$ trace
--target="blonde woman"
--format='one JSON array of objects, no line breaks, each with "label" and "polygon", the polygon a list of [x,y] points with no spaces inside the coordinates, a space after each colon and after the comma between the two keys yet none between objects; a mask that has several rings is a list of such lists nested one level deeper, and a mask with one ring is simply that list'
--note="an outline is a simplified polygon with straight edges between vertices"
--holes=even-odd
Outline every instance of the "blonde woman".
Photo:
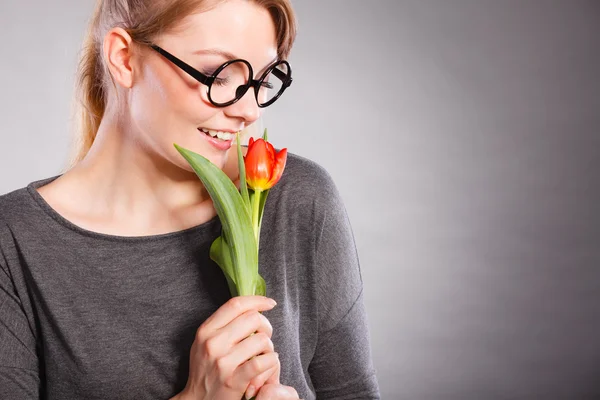
[{"label": "blonde woman", "polygon": [[80,100],[83,112],[80,147],[73,166],[65,173],[35,182],[0,198],[0,399],[233,399],[255,396],[259,399],[378,399],[378,387],[372,365],[359,266],[350,226],[339,196],[328,174],[313,162],[290,153],[284,175],[269,197],[262,222],[260,266],[270,297],[229,297],[225,277],[208,256],[209,245],[220,233],[220,223],[206,190],[174,147],[173,142],[204,155],[235,180],[238,172],[236,154],[232,148],[234,134],[249,127],[292,84],[291,67],[286,60],[297,32],[290,0],[101,0],[93,16],[80,67]]}]

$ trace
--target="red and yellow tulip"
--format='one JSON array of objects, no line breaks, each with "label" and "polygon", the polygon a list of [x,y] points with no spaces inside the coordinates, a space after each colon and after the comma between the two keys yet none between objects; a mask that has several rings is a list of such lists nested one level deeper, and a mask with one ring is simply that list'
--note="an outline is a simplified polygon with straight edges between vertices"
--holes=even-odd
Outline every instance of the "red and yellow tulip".
[{"label": "red and yellow tulip", "polygon": [[280,179],[284,170],[287,158],[287,149],[283,149],[276,153],[272,144],[260,138],[256,140],[250,137],[247,153],[244,158],[244,162],[246,170],[246,180],[249,188],[258,191],[262,191],[267,190],[274,186]]}]

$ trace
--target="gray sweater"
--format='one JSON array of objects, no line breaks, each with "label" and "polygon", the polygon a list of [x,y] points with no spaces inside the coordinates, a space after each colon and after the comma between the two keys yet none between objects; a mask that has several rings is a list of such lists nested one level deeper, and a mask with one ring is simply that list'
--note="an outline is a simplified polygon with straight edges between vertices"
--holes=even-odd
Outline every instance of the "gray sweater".
[{"label": "gray sweater", "polygon": [[[88,231],[66,220],[48,205],[35,189],[57,177],[38,181],[0,197],[0,399],[18,400],[23,399],[167,399],[182,390],[187,381],[190,349],[196,330],[202,322],[230,297],[225,279],[220,269],[208,256],[209,246],[220,233],[221,226],[217,217],[203,224],[183,231],[145,237],[122,237]],[[265,210],[261,234],[260,273],[266,279],[268,295],[279,303],[274,309],[264,313],[274,328],[273,341],[281,363],[281,383],[295,388],[302,399],[379,399],[378,385],[372,364],[360,269],[351,228],[341,199],[330,177],[325,170],[309,160],[290,154],[282,180],[270,191]]]}]

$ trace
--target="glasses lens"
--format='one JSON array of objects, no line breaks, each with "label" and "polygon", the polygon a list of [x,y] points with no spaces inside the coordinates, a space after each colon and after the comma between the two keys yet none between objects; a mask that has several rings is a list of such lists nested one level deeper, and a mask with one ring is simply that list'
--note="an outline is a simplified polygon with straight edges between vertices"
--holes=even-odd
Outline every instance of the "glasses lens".
[{"label": "glasses lens", "polygon": [[214,103],[223,104],[236,99],[241,89],[238,88],[247,86],[249,81],[250,73],[249,69],[246,63],[240,61],[236,61],[228,65],[219,72],[210,88],[209,95]]},{"label": "glasses lens", "polygon": [[290,71],[289,70],[288,64],[282,62],[275,66],[271,71],[264,79],[259,90],[258,99],[258,103],[261,105],[268,105],[278,97],[285,88],[285,82],[287,82]]}]

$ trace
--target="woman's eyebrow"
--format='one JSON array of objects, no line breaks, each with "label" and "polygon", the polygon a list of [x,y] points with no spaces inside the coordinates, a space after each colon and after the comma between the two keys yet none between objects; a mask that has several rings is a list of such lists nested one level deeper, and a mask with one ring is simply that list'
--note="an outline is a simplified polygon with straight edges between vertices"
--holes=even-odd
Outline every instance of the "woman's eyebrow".
[{"label": "woman's eyebrow", "polygon": [[209,49],[204,49],[193,52],[193,54],[206,55],[206,54],[211,55],[219,55],[231,60],[239,58],[232,53],[218,48],[211,48]]},{"label": "woman's eyebrow", "polygon": [[[228,51],[222,49],[216,48],[210,48],[208,49],[204,49],[198,50],[192,53],[196,55],[219,55],[224,57],[229,60],[238,59],[240,58]],[[279,59],[277,56],[272,60],[263,68],[257,74],[262,74],[265,70]]]}]

